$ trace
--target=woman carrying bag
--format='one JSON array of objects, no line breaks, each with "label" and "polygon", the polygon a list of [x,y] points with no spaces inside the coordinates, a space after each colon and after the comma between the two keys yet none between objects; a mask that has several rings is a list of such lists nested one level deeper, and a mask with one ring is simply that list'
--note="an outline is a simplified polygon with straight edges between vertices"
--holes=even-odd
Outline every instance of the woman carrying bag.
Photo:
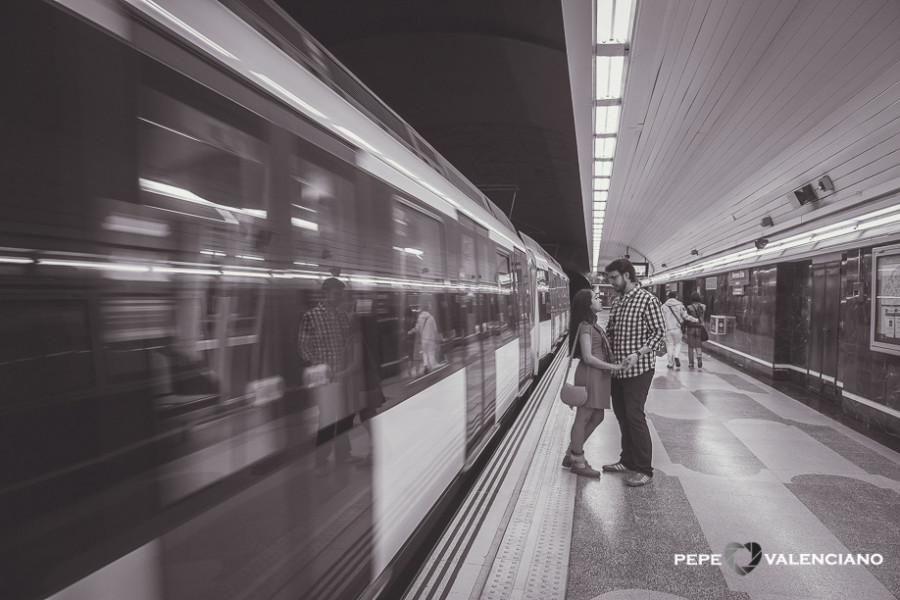
[{"label": "woman carrying bag", "polygon": [[701,303],[701,298],[699,292],[695,291],[690,294],[691,304],[686,307],[688,314],[697,319],[697,323],[691,322],[687,323],[686,325],[684,338],[688,345],[688,349],[689,369],[694,368],[695,355],[698,368],[702,368],[702,342],[706,333],[703,323],[706,306]]},{"label": "woman carrying bag", "polygon": [[570,444],[562,464],[576,474],[591,477],[599,477],[602,473],[591,468],[585,459],[583,447],[585,441],[604,419],[604,410],[611,408],[610,391],[611,372],[621,366],[611,362],[613,355],[605,332],[596,324],[597,314],[601,309],[600,296],[595,294],[589,289],[581,289],[574,295],[571,305],[569,332],[569,349],[580,361],[574,376],[576,385],[585,385],[587,389],[587,400],[585,404],[576,408],[576,415],[570,434]]}]

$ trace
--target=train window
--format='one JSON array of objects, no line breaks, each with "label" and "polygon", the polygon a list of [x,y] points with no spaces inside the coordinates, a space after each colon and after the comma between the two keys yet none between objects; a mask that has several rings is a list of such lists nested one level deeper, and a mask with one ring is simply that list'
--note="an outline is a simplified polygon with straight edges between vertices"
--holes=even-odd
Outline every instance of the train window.
[{"label": "train window", "polygon": [[476,282],[478,277],[477,260],[476,246],[475,237],[469,232],[462,230],[460,236],[459,276],[460,282],[464,284]]},{"label": "train window", "polygon": [[[267,216],[265,201],[265,168],[261,161],[264,147],[261,141],[228,124],[155,90],[143,87],[138,124],[139,163],[138,168],[140,199],[142,204],[159,210],[164,216],[204,228],[212,234],[211,246],[223,249],[245,240],[252,241],[252,230],[264,223]],[[233,247],[231,254],[246,255]],[[185,236],[180,242],[195,244]],[[199,252],[201,248],[182,248]]]},{"label": "train window", "polygon": [[510,258],[507,254],[498,251],[497,256],[497,282],[500,288],[499,305],[499,309],[500,313],[499,317],[501,330],[512,335],[515,328],[514,316],[516,313],[516,300],[513,285],[513,277],[510,264]]},{"label": "train window", "polygon": [[14,300],[0,302],[0,383],[3,390],[4,406],[24,403],[49,395],[84,389],[94,384],[93,366],[87,302],[82,300]]},{"label": "train window", "polygon": [[395,270],[405,279],[438,279],[443,280],[446,276],[446,257],[443,226],[441,221],[411,206],[398,198],[393,207],[393,245]]},{"label": "train window", "polygon": [[[448,340],[452,340],[453,322],[450,303],[445,294],[414,292],[400,294],[402,320],[401,343],[409,363],[405,371],[411,379],[441,371],[451,363],[451,354]],[[417,208],[402,198],[395,196],[392,208],[392,245],[394,269],[403,281],[414,286],[416,281],[435,280],[443,282],[446,277],[446,257],[444,227],[441,220]]]},{"label": "train window", "polygon": [[151,370],[151,358],[154,352],[146,348],[163,348],[169,344],[176,333],[183,334],[187,329],[178,329],[174,322],[174,302],[167,298],[107,298],[100,302],[100,339],[103,349],[104,362],[108,378],[111,383],[127,382],[135,380],[146,381]]},{"label": "train window", "polygon": [[298,155],[293,156],[291,204],[292,242],[294,250],[293,262],[301,268],[357,270],[363,261],[364,253],[357,220],[358,206],[352,171],[348,166],[329,157],[304,143]]},{"label": "train window", "polygon": [[471,219],[461,215],[460,220],[461,227],[460,232],[460,282],[469,285],[492,284],[497,280],[489,275],[495,271],[495,265],[491,263],[491,259],[487,251],[487,245],[488,233],[486,228],[477,224]]},{"label": "train window", "polygon": [[539,311],[539,321],[548,321],[550,318],[550,301],[549,299],[550,291],[548,279],[548,271],[543,269],[538,269],[537,274],[538,305]]}]

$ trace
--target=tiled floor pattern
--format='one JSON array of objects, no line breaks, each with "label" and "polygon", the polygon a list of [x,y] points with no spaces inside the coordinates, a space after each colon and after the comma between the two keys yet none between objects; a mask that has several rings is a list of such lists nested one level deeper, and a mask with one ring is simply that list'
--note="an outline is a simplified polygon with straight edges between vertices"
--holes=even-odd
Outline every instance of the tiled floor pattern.
[{"label": "tiled floor pattern", "polygon": [[[748,598],[756,600],[886,599],[900,597],[900,455],[711,357],[706,356],[703,370],[667,370],[661,358],[646,407],[654,444],[655,481],[647,487],[627,488],[622,475],[605,473],[599,481],[579,478],[566,598],[570,600],[610,599],[715,599]],[[763,555],[760,565],[744,576],[727,566],[675,565],[675,554],[721,554],[731,542],[760,544]],[[883,564],[875,566],[768,564],[766,556],[813,554],[882,554]],[[586,451],[592,465],[616,461],[619,451],[619,429],[611,410],[589,442]],[[735,551],[733,561],[740,566],[750,563],[749,550]]]}]

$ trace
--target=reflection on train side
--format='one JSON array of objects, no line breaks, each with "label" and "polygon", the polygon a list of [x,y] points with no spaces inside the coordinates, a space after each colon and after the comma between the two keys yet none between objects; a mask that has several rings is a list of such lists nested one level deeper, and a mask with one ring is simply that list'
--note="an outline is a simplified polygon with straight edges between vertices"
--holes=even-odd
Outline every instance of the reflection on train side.
[{"label": "reflection on train side", "polygon": [[[93,597],[110,582],[146,580],[146,598],[356,597],[382,576],[444,493],[475,458],[498,422],[532,381],[538,361],[565,332],[541,333],[536,310],[546,324],[564,312],[565,282],[560,270],[535,291],[536,260],[505,220],[459,195],[459,211],[408,181],[391,184],[361,166],[360,151],[243,81],[208,71],[192,76],[47,2],[21,9],[38,27],[6,32],[35,68],[6,63],[17,82],[3,121],[22,144],[3,167],[0,231],[0,523],[0,598]],[[199,60],[169,38],[134,22],[144,40],[180,66]],[[197,10],[220,11],[219,3],[197,3]]]}]

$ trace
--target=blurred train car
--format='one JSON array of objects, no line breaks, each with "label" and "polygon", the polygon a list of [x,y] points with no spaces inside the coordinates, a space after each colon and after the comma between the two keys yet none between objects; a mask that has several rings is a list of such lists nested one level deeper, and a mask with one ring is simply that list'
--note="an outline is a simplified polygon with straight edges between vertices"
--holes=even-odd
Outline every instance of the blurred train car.
[{"label": "blurred train car", "polygon": [[[0,598],[375,598],[413,554],[492,437],[513,414],[545,358],[565,334],[568,280],[559,266],[532,239],[523,242],[505,215],[268,0],[50,0],[3,5],[5,97],[0,234],[0,424]],[[325,374],[300,352],[302,319],[320,305],[333,312],[342,370]],[[343,293],[329,306],[321,287],[330,278],[343,282]]]},{"label": "blurred train car", "polygon": [[534,312],[537,316],[536,326],[532,334],[533,345],[536,350],[536,356],[541,357],[549,356],[552,350],[568,332],[568,312],[569,304],[567,278],[561,266],[535,241],[527,235],[520,233],[529,253],[529,264],[534,263],[533,277],[536,282],[536,291]]}]

